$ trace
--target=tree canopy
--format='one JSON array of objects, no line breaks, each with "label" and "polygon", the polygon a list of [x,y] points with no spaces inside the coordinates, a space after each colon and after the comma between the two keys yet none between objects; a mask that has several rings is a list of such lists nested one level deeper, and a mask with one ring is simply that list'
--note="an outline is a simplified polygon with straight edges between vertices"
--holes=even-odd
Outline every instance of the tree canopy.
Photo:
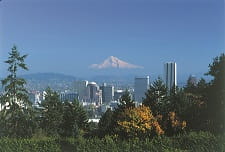
[{"label": "tree canopy", "polygon": [[150,85],[150,87],[147,91],[145,95],[146,96],[143,101],[143,105],[150,107],[154,115],[156,115],[166,110],[163,108],[167,107],[164,105],[167,104],[168,95],[166,86],[165,85],[160,77],[155,81],[154,81],[152,85]]},{"label": "tree canopy", "polygon": [[1,81],[4,89],[4,92],[0,99],[0,102],[2,110],[0,113],[1,121],[1,127],[4,131],[6,135],[15,137],[26,136],[31,136],[35,126],[35,122],[33,120],[34,116],[32,107],[28,97],[28,93],[25,87],[26,81],[22,78],[17,77],[18,70],[28,70],[27,66],[24,62],[27,55],[21,55],[18,51],[16,46],[14,46],[9,54],[8,60],[5,61],[6,64],[8,64],[8,70],[9,74],[6,78]]},{"label": "tree canopy", "polygon": [[219,56],[215,58],[214,59],[212,64],[209,64],[209,71],[205,74],[213,77],[213,78],[209,85],[209,87],[207,91],[207,95],[208,99],[207,104],[207,116],[209,127],[212,132],[216,132],[218,133],[225,132],[225,118],[224,120],[225,112],[225,55],[224,53]]}]

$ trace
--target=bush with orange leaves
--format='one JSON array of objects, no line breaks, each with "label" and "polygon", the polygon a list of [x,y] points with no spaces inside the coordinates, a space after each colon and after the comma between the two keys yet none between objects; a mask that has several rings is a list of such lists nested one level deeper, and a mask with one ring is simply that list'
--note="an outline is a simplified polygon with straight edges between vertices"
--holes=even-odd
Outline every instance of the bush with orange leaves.
[{"label": "bush with orange leaves", "polygon": [[125,109],[121,114],[121,118],[118,122],[117,120],[118,125],[117,132],[118,130],[118,134],[125,138],[130,137],[150,137],[156,135],[160,135],[164,134],[164,132],[158,122],[157,120],[158,119],[153,116],[151,111],[149,107],[144,106],[141,106],[137,107],[133,107]]},{"label": "bush with orange leaves", "polygon": [[176,113],[174,112],[169,112],[168,115],[167,122],[164,126],[163,128],[165,129],[167,135],[173,135],[177,133],[183,132],[186,127],[186,121],[180,121],[176,115]]}]

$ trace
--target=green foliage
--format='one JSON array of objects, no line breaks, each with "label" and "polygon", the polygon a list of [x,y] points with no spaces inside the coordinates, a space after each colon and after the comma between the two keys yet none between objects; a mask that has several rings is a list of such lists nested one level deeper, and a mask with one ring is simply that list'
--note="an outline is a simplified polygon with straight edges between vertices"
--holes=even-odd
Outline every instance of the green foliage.
[{"label": "green foliage", "polygon": [[79,103],[79,102],[75,100],[76,101],[71,102],[67,102],[63,103],[63,119],[61,127],[62,129],[62,136],[68,137],[73,136],[77,136],[79,132],[79,129],[86,129],[87,127],[88,118],[87,120],[87,114],[83,107]]},{"label": "green foliage", "polygon": [[123,110],[127,108],[134,107],[135,107],[135,103],[134,102],[131,98],[131,96],[128,90],[125,91],[125,92],[121,97],[119,101],[118,108],[116,109],[120,109]]},{"label": "green foliage", "polygon": [[200,130],[205,131],[209,130],[208,129],[207,122],[207,116],[208,114],[206,110],[206,104],[208,100],[208,92],[209,84],[202,78],[201,78],[196,85],[191,85],[188,81],[187,84],[184,88],[183,93],[183,100],[180,100],[184,103],[185,103],[184,107],[184,111],[181,114],[182,117],[187,121],[187,125],[189,130],[200,131]]},{"label": "green foliage", "polygon": [[224,151],[225,149],[224,136],[215,136],[209,133],[205,132],[190,132],[192,133],[180,135],[172,137],[156,137],[152,139],[147,138],[142,140],[135,138],[131,140],[121,140],[114,136],[107,136],[101,139],[97,138],[93,138],[87,139],[81,137],[77,138],[52,138],[30,139],[14,139],[4,138],[0,139],[0,151],[15,152],[13,151],[22,152],[31,152],[29,151],[38,152],[57,152],[61,151],[78,152],[99,152],[97,151],[106,152],[118,152],[123,151],[128,152],[133,151],[138,152],[149,151],[154,152],[163,151],[176,152],[195,151],[199,152]]},{"label": "green foliage", "polygon": [[189,83],[187,83],[187,85],[184,89],[184,94],[186,105],[186,109],[183,114],[183,117],[187,120],[187,124],[190,129],[193,130],[197,130],[210,131],[214,133],[218,133],[220,134],[224,132],[225,132],[225,118],[224,120],[225,112],[225,55],[223,54],[222,54],[218,57],[214,58],[213,63],[209,65],[209,71],[205,74],[213,77],[212,82],[208,83],[203,79],[200,79],[198,83],[194,86]]},{"label": "green foliage", "polygon": [[207,96],[208,90],[207,89],[209,88],[209,84],[204,80],[206,79],[201,78],[197,84],[196,93],[193,93],[202,97],[204,97],[204,100],[207,100]]},{"label": "green foliage", "polygon": [[203,130],[207,131],[207,128],[205,118],[206,117],[205,112],[205,101],[203,101],[201,96],[199,96],[192,94],[186,94],[186,99],[184,100],[186,103],[184,110],[184,111],[181,115],[182,118],[187,121],[187,130],[200,131],[200,130],[205,131]]},{"label": "green foliage", "polygon": [[16,46],[14,46],[9,54],[8,60],[4,62],[7,63],[9,65],[8,70],[9,74],[6,78],[1,81],[5,92],[3,100],[0,102],[5,106],[2,108],[7,109],[8,107],[11,108],[12,106],[16,106],[20,104],[26,106],[31,103],[28,101],[27,91],[24,86],[26,83],[26,81],[22,78],[18,78],[17,75],[18,69],[20,68],[23,70],[29,70],[24,62],[24,61],[27,56],[27,55],[20,56],[20,54],[17,50]]},{"label": "green foliage", "polygon": [[168,96],[167,89],[161,78],[158,78],[157,80],[153,82],[153,83],[148,90],[145,95],[146,95],[146,97],[143,101],[143,104],[146,106],[150,107],[150,110],[151,108],[153,114],[155,115],[159,114],[166,113],[167,110],[165,108],[167,107],[168,101]]},{"label": "green foliage", "polygon": [[209,70],[207,74],[208,75],[210,75],[214,77],[213,83],[219,83],[216,85],[220,85],[223,89],[225,87],[224,84],[225,84],[224,80],[225,80],[225,55],[224,53],[219,56],[215,58],[214,59],[212,64],[209,64]]},{"label": "green foliage", "polygon": [[220,56],[215,58],[213,61],[213,63],[209,65],[209,71],[205,74],[207,75],[211,75],[213,78],[211,82],[207,83],[204,79],[200,79],[196,86],[190,86],[190,84],[186,84],[188,85],[184,88],[184,91],[187,97],[188,105],[185,112],[184,111],[184,116],[186,119],[188,123],[187,123],[190,129],[195,130],[201,130],[210,131],[214,133],[223,133],[225,130],[225,118],[224,120],[225,112],[225,55],[221,54]]},{"label": "green foliage", "polygon": [[197,86],[196,88],[196,84],[192,81],[192,76],[188,76],[190,77],[188,78],[186,86],[184,87],[184,91],[187,92],[191,93],[195,93]]},{"label": "green foliage", "polygon": [[203,130],[207,131],[208,128],[206,119],[208,115],[206,110],[206,106],[208,91],[209,86],[204,79],[200,79],[198,83],[194,85],[188,81],[186,86],[182,89],[176,88],[175,91],[168,94],[166,90],[167,90],[161,79],[159,79],[161,78],[157,79],[149,89],[146,94],[146,98],[143,100],[143,104],[150,107],[152,110],[154,116],[158,115],[162,116],[162,121],[161,119],[160,124],[167,135],[171,135],[176,134],[179,132],[174,132],[172,127],[171,129],[171,122],[167,120],[169,119],[167,115],[171,112],[175,112],[177,118],[175,119],[180,120],[185,120],[187,123],[187,130],[197,130],[195,131]]},{"label": "green foliage", "polygon": [[55,141],[57,140],[53,138],[35,139],[15,139],[5,138],[1,138],[0,141],[0,151],[3,152],[39,152],[60,152],[60,145]]},{"label": "green foliage", "polygon": [[190,132],[189,134],[181,135],[179,135],[175,137],[173,137],[173,140],[177,142],[174,143],[180,147],[180,148],[189,150],[190,151],[224,151],[225,149],[224,149],[225,144],[222,138],[222,136],[216,136],[208,132]]},{"label": "green foliage", "polygon": [[72,138],[62,139],[63,143],[62,148],[72,152],[72,151],[76,152],[83,151],[88,152],[107,151],[118,152],[123,151],[128,152],[133,151],[138,152],[149,151],[153,152],[164,151],[174,152],[179,151],[179,152],[190,151],[207,152],[216,151],[224,151],[225,145],[222,136],[215,136],[209,133],[205,132],[192,132],[189,134],[185,134],[172,137],[168,137],[162,136],[151,139],[148,138],[144,139],[135,138],[131,140],[122,140],[114,136],[106,136],[100,139],[98,138],[84,139],[86,138]]},{"label": "green foliage", "polygon": [[111,134],[112,133],[112,129],[113,115],[113,111],[111,109],[107,109],[107,110],[103,115],[100,120],[98,124],[99,134],[100,137],[102,137],[108,134]]},{"label": "green foliage", "polygon": [[14,46],[9,54],[8,60],[4,62],[9,65],[8,70],[9,74],[6,78],[1,81],[4,88],[4,94],[1,96],[0,101],[1,106],[2,110],[0,113],[0,119],[1,135],[5,136],[16,137],[26,137],[31,136],[33,132],[36,125],[34,121],[34,119],[33,110],[31,106],[31,102],[29,101],[27,91],[25,87],[26,82],[23,78],[19,78],[17,77],[17,73],[19,69],[25,70],[29,70],[28,69],[24,61],[27,56],[28,55],[23,55],[21,56],[19,52],[17,50],[16,46]]},{"label": "green foliage", "polygon": [[207,75],[211,75],[214,78],[210,83],[209,89],[207,93],[209,100],[208,98],[207,105],[207,110],[208,116],[207,114],[207,119],[209,126],[209,127],[212,132],[219,133],[225,132],[225,118],[224,120],[225,112],[225,54],[222,54],[218,57],[214,58],[214,59],[213,63],[209,65],[209,70],[207,74]]},{"label": "green foliage", "polygon": [[88,120],[87,118],[87,114],[83,107],[79,103],[78,101],[69,102],[67,101],[63,103],[60,101],[59,96],[56,91],[52,91],[49,87],[46,91],[45,99],[42,103],[41,105],[43,108],[41,116],[41,124],[40,122],[41,127],[45,133],[49,136],[57,136],[59,135],[65,137],[74,137],[78,135],[82,129],[86,129]]},{"label": "green foliage", "polygon": [[93,105],[86,105],[84,108],[87,113],[88,118],[91,118],[89,119],[94,118],[95,118],[96,112],[96,107]]},{"label": "green foliage", "polygon": [[100,137],[104,137],[105,135],[109,135],[118,134],[118,124],[117,122],[121,120],[123,118],[122,113],[128,108],[136,107],[135,106],[134,102],[131,98],[130,94],[127,89],[124,94],[121,97],[119,101],[118,107],[112,111],[113,110],[107,109],[107,110],[103,115],[100,120],[99,123],[99,135]]},{"label": "green foliage", "polygon": [[[159,123],[162,128],[165,132],[165,134],[170,136],[179,133],[183,132],[185,127],[186,127],[186,122],[184,122],[182,126],[182,119],[183,121],[182,117],[186,111],[188,105],[187,98],[183,91],[183,89],[176,88],[172,88],[169,93],[161,78],[158,78],[150,87],[146,93],[146,97],[143,101],[143,104],[151,109],[153,114],[156,118],[159,118]],[[169,118],[171,117],[170,116],[171,112],[174,116],[173,120]]]},{"label": "green foliage", "polygon": [[60,125],[62,124],[63,118],[63,107],[61,101],[60,103],[59,95],[54,91],[53,91],[49,88],[47,88],[46,92],[45,99],[41,104],[41,105],[44,109],[42,110],[41,121],[41,128],[48,134],[46,135],[54,136],[58,136],[61,131]]}]

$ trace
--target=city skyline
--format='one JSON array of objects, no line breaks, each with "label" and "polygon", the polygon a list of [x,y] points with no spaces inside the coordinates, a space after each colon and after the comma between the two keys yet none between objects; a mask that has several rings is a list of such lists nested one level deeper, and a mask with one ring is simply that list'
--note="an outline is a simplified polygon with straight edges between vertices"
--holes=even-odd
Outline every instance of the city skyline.
[{"label": "city skyline", "polygon": [[28,54],[27,63],[30,70],[28,73],[47,72],[62,73],[80,77],[105,73],[119,73],[115,72],[93,70],[87,67],[93,64],[100,63],[106,58],[110,56],[116,56],[122,60],[135,65],[140,65],[145,68],[134,71],[130,70],[122,70],[121,74],[162,75],[163,71],[163,64],[170,61],[178,63],[178,75],[203,74],[208,71],[208,64],[212,62],[213,58],[223,53],[225,49],[224,44],[224,1],[202,0],[189,1],[185,0],[181,2],[176,0],[165,1],[143,0],[139,1],[135,0],[129,1],[87,1],[54,1],[50,0],[46,1],[42,0],[38,2],[23,0],[19,2],[9,0],[0,2],[0,34],[3,35],[0,39],[0,77],[4,77],[7,73],[5,64],[3,62],[7,59],[8,53],[14,44],[18,45],[18,50],[23,54]]}]

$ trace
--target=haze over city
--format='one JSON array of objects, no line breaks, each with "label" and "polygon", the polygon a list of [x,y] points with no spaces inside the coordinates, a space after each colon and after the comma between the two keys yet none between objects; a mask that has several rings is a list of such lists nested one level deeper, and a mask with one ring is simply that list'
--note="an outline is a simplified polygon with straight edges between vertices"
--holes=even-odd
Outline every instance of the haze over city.
[{"label": "haze over city", "polygon": [[179,75],[199,74],[203,75],[207,70],[208,64],[212,62],[212,58],[225,51],[224,40],[224,21],[225,17],[224,12],[224,1],[222,0],[162,0],[125,0],[121,1],[117,0],[111,0],[105,1],[101,0],[95,1],[88,0],[84,1],[76,0],[78,1],[66,0],[62,1],[56,0],[46,0],[34,1],[22,0],[18,1],[12,0],[2,0],[0,4],[0,77],[6,76],[6,67],[3,62],[7,59],[8,53],[14,44],[18,46],[18,50],[23,54],[28,54],[27,63],[30,69],[28,73],[47,72],[62,73],[70,75],[83,77],[88,75],[109,74],[113,73],[91,69],[90,65],[102,63],[106,59],[111,56],[115,56],[121,60],[144,68],[125,70],[124,74],[155,75],[160,75],[163,71],[163,63],[170,61],[176,61]]}]

